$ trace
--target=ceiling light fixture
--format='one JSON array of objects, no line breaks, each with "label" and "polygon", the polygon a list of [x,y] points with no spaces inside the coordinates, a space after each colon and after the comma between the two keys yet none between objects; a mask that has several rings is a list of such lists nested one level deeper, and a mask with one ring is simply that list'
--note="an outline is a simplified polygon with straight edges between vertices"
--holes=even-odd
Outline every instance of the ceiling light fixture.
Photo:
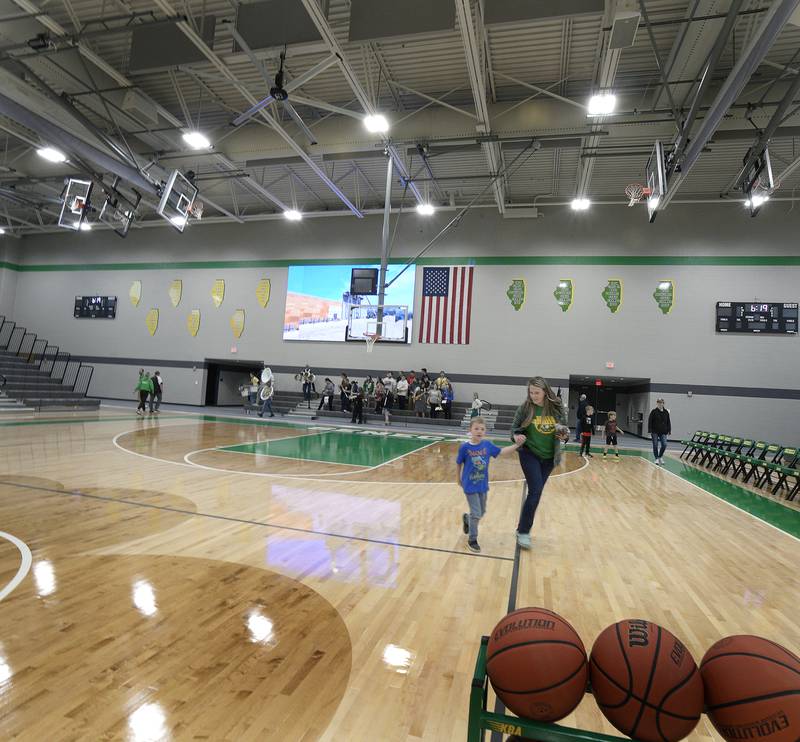
[{"label": "ceiling light fixture", "polygon": [[416,209],[418,213],[423,216],[432,216],[435,212],[435,208],[432,204],[428,203],[421,203],[417,205]]},{"label": "ceiling light fixture", "polygon": [[0,235],[4,235],[5,233],[5,229],[1,227],[0,228]]},{"label": "ceiling light fixture", "polygon": [[44,147],[37,149],[37,154],[41,157],[53,163],[62,163],[66,161],[66,156],[60,151],[51,147]]},{"label": "ceiling light fixture", "polygon": [[584,198],[575,198],[571,203],[572,210],[577,211],[583,211],[588,210],[591,204],[591,200]]},{"label": "ceiling light fixture", "polygon": [[301,212],[295,209],[289,209],[284,211],[284,215],[287,220],[292,221],[298,221],[302,220],[303,216]]},{"label": "ceiling light fixture", "polygon": [[591,97],[588,106],[588,116],[598,116],[612,114],[616,107],[616,96],[612,93],[601,93]]},{"label": "ceiling light fixture", "polygon": [[80,223],[80,227],[79,227],[81,231],[91,231],[92,227],[92,224],[88,222],[84,221]]},{"label": "ceiling light fixture", "polygon": [[372,115],[368,115],[364,117],[363,121],[366,128],[370,133],[386,133],[389,129],[389,123],[385,116],[381,114],[374,114]]},{"label": "ceiling light fixture", "polygon": [[767,201],[769,200],[769,195],[753,194],[751,198],[745,201],[745,206],[748,207],[752,206],[753,209],[757,209]]},{"label": "ceiling light fixture", "polygon": [[188,216],[175,215],[171,217],[169,221],[177,228],[182,229],[186,224],[188,220]]},{"label": "ceiling light fixture", "polygon": [[192,149],[198,150],[203,149],[208,149],[211,147],[211,143],[205,135],[198,131],[193,130],[183,133],[182,137],[185,143],[189,145]]}]

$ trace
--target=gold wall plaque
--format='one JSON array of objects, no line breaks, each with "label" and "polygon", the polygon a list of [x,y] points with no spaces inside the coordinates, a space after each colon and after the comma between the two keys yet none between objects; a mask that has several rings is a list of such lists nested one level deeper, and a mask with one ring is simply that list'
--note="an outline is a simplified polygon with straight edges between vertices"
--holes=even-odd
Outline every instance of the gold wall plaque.
[{"label": "gold wall plaque", "polygon": [[245,319],[245,309],[237,309],[230,318],[230,325],[234,335],[236,338],[240,338],[244,331]]},{"label": "gold wall plaque", "polygon": [[198,334],[200,324],[201,314],[199,309],[192,309],[189,314],[186,321],[188,331],[193,338]]},{"label": "gold wall plaque", "polygon": [[265,309],[269,302],[271,289],[271,283],[270,279],[261,279],[257,285],[256,294],[259,305]]},{"label": "gold wall plaque", "polygon": [[178,279],[171,282],[169,289],[169,297],[171,301],[173,307],[177,307],[181,301],[182,293],[182,280]]},{"label": "gold wall plaque", "polygon": [[132,282],[129,291],[129,296],[131,303],[134,307],[138,307],[141,299],[142,291],[142,284],[140,280],[136,280]]},{"label": "gold wall plaque", "polygon": [[151,336],[154,336],[156,332],[158,327],[159,315],[159,310],[156,308],[152,308],[146,316],[146,325]]},{"label": "gold wall plaque", "polygon": [[224,279],[216,279],[213,284],[211,293],[212,299],[216,307],[219,308],[224,301],[225,287],[225,283]]}]

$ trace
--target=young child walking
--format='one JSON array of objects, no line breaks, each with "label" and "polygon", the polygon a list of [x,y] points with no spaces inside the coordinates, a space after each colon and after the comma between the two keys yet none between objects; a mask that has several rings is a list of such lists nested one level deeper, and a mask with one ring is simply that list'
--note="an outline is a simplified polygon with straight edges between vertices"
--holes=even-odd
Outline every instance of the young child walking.
[{"label": "young child walking", "polygon": [[618,428],[617,420],[617,416],[615,412],[609,412],[605,427],[606,444],[603,450],[603,457],[606,458],[608,449],[609,446],[613,447],[616,459],[619,460],[620,458],[617,445],[617,435],[624,435],[624,432]]},{"label": "young child walking", "polygon": [[581,439],[580,456],[584,456],[591,459],[592,455],[590,449],[592,434],[594,409],[591,405],[587,405],[584,414],[580,420],[580,433]]},{"label": "young child walking", "polygon": [[501,448],[485,439],[486,424],[482,417],[471,418],[469,431],[470,435],[469,441],[461,444],[457,457],[457,482],[462,488],[469,507],[469,513],[462,513],[462,525],[464,534],[468,535],[468,549],[479,554],[481,550],[478,542],[478,523],[486,512],[487,498],[489,487],[489,459],[514,453],[521,447],[517,443]]}]

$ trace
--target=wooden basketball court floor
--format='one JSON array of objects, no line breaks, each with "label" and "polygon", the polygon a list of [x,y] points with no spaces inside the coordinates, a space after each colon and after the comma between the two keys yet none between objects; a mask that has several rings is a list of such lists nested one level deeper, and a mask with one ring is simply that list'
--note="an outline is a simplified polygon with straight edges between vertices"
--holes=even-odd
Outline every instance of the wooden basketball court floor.
[{"label": "wooden basketball court floor", "polygon": [[[799,513],[690,469],[673,457],[660,469],[641,451],[630,451],[619,460],[584,462],[571,452],[545,490],[529,552],[517,552],[513,533],[524,487],[515,456],[494,462],[488,513],[480,528],[481,555],[467,553],[460,521],[465,502],[454,480],[455,439],[383,430],[352,431],[198,415],[163,414],[156,420],[105,407],[97,416],[0,421],[0,738],[27,740],[465,740],[469,689],[479,640],[511,606],[539,605],[559,612],[574,624],[588,648],[605,625],[624,618],[648,618],[682,637],[697,661],[715,640],[734,633],[758,633],[800,652]],[[563,724],[614,734],[589,696]],[[719,739],[705,717],[690,738]]]}]

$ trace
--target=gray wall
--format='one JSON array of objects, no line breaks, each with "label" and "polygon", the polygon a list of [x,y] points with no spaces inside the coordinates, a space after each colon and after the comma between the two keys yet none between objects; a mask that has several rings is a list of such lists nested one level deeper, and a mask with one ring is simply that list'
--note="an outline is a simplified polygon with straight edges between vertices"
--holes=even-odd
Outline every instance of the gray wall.
[{"label": "gray wall", "polygon": [[8,317],[13,314],[16,291],[17,272],[3,267],[3,263],[15,263],[18,257],[16,250],[11,246],[12,238],[4,236],[0,238],[0,315]]},{"label": "gray wall", "polygon": [[[238,225],[194,225],[182,236],[169,229],[134,229],[125,241],[103,232],[24,238],[20,260],[24,264],[99,264],[80,270],[18,272],[14,319],[76,355],[147,359],[147,367],[158,364],[168,381],[167,400],[202,404],[205,375],[191,365],[206,358],[266,360],[273,366],[298,367],[307,362],[316,368],[382,371],[423,367],[477,377],[457,384],[457,398],[467,400],[475,390],[496,402],[518,402],[524,393],[517,382],[493,383],[495,377],[524,377],[538,373],[563,382],[572,374],[604,375],[606,361],[614,361],[616,376],[650,378],[657,396],[660,384],[677,385],[664,394],[673,416],[676,437],[698,428],[716,428],[783,439],[800,438],[800,399],[753,399],[724,387],[799,390],[800,338],[718,335],[714,331],[714,303],[719,300],[798,301],[800,266],[682,264],[686,255],[716,258],[798,255],[797,234],[800,218],[777,205],[753,220],[737,207],[674,207],[649,226],[641,210],[606,206],[578,216],[566,209],[549,211],[539,220],[503,220],[490,210],[474,210],[425,257],[445,260],[465,256],[508,259],[502,265],[477,265],[475,282],[472,343],[468,346],[421,345],[415,341],[409,346],[377,346],[370,356],[361,345],[281,341],[287,270],[283,267],[252,268],[152,266],[175,261],[288,260],[374,257],[379,253],[380,218],[317,219],[295,224],[267,222]],[[411,215],[403,216],[392,257],[413,256],[452,215],[440,214],[431,221]],[[91,392],[101,396],[130,397],[138,359],[127,365],[97,365]],[[94,292],[121,297],[116,321],[74,320],[70,314],[74,295]],[[676,304],[670,315],[662,315],[651,296],[657,283],[665,278],[676,281]],[[624,303],[618,314],[611,316],[599,295],[609,278],[624,279]],[[572,278],[576,297],[571,311],[563,314],[551,295],[560,278]],[[514,277],[527,280],[528,298],[522,310],[515,313],[504,293]],[[254,288],[261,277],[272,279],[271,298],[266,310],[257,305]],[[228,323],[233,310],[246,309],[245,335],[235,341]],[[215,278],[226,280],[226,298],[220,310],[213,307],[210,291]],[[183,279],[183,299],[176,310],[166,295],[171,279]],[[189,337],[184,320],[192,307],[202,311],[198,337]],[[151,339],[143,318],[150,307],[160,308],[159,332]],[[126,298],[134,278],[143,282],[143,298],[137,309]],[[289,374],[277,374],[277,389],[298,387]],[[148,263],[126,270],[102,269],[102,263]],[[513,264],[521,260],[551,255],[554,264]],[[645,256],[653,265],[625,264],[633,256]],[[701,385],[707,388],[689,398],[685,392]],[[419,302],[422,268],[418,269],[416,307]],[[569,264],[590,257],[591,264]]]}]

